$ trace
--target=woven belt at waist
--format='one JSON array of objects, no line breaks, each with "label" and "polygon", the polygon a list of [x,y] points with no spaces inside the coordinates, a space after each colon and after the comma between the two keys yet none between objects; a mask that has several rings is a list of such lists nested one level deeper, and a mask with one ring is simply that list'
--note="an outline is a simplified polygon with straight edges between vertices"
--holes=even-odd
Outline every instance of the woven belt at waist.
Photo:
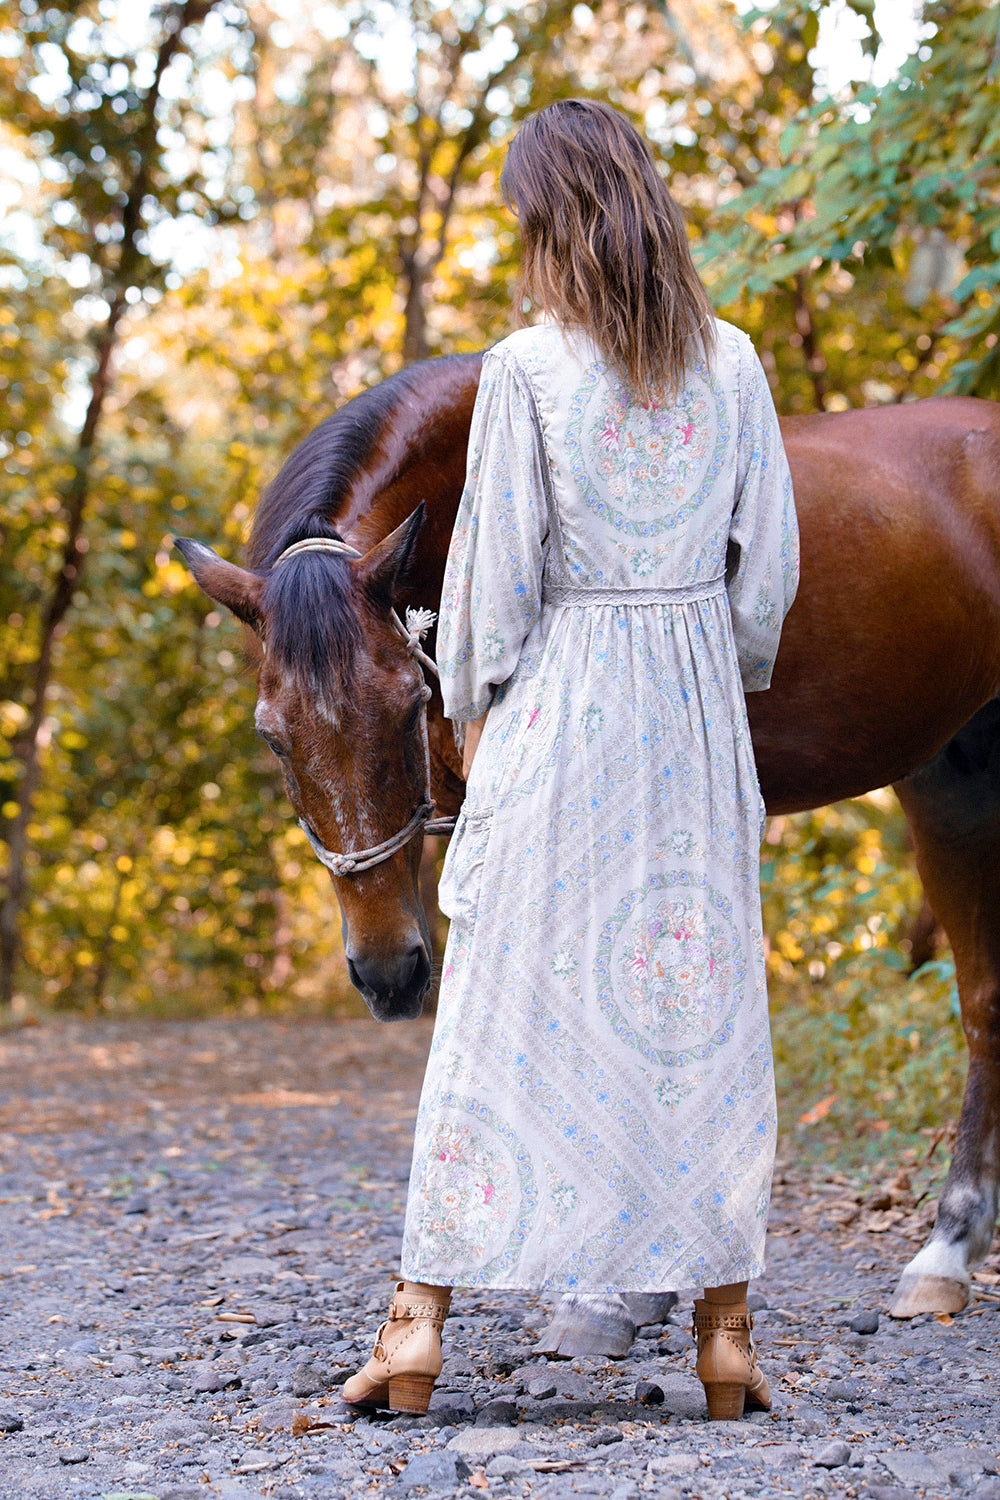
[{"label": "woven belt at waist", "polygon": [[710,599],[721,595],[725,588],[724,575],[717,578],[676,588],[612,588],[543,586],[543,603],[559,606],[572,605],[635,605],[684,603]]}]

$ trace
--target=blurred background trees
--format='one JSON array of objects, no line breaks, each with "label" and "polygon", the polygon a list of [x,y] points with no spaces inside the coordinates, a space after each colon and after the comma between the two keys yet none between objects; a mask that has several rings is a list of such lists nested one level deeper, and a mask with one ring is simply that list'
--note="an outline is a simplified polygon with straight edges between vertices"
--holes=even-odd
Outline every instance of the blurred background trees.
[{"label": "blurred background trees", "polygon": [[[725,0],[654,3],[434,0],[0,0],[0,539],[0,850],[0,1002],[170,1011],[211,1005],[350,1004],[329,880],[288,818],[273,770],[252,732],[253,685],[241,669],[237,631],[195,589],[169,547],[174,531],[200,536],[234,557],[257,495],[297,440],[336,405],[411,359],[481,347],[507,332],[517,235],[497,193],[504,141],[522,115],[561,95],[594,94],[625,108],[651,139],[686,213],[715,303],[756,340],[783,412],[905,400],[950,388],[997,395],[1000,261],[999,8],[974,0],[926,5],[919,25],[890,0],[789,0],[742,16]],[[806,1028],[836,1010],[856,1029],[845,1041],[857,1056],[875,990],[893,1002],[874,1026],[900,1042],[893,1078],[933,1055],[949,1025],[947,969],[922,977],[944,1005],[936,1032],[897,962],[898,940],[920,899],[892,800],[774,824],[765,851],[775,994]],[[807,1104],[822,1080],[801,1066],[793,1081]],[[878,1118],[893,1114],[888,1074]]]}]

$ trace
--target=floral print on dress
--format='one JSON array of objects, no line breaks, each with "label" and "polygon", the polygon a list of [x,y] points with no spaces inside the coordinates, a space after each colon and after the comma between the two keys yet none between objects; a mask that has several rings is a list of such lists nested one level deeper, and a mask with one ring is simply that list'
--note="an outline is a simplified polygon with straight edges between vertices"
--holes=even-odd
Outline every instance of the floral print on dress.
[{"label": "floral print on dress", "polygon": [[487,1133],[462,1123],[442,1118],[429,1135],[426,1157],[428,1182],[440,1184],[435,1197],[435,1214],[427,1224],[428,1231],[447,1243],[453,1253],[480,1261],[493,1250],[498,1225],[504,1225],[515,1202],[514,1175],[503,1151]]},{"label": "floral print on dress", "polygon": [[722,322],[712,365],[694,359],[678,401],[648,408],[632,403],[591,346],[548,325],[520,331],[486,355],[469,441],[468,474],[448,557],[437,646],[446,712],[465,721],[490,709],[438,894],[450,922],[435,1029],[418,1117],[401,1264],[404,1276],[433,1284],[585,1291],[672,1291],[741,1280],[760,1273],[776,1125],[758,883],[761,806],[743,692],[766,688],[797,575],[797,535],[788,472],[765,377],[745,336]]}]

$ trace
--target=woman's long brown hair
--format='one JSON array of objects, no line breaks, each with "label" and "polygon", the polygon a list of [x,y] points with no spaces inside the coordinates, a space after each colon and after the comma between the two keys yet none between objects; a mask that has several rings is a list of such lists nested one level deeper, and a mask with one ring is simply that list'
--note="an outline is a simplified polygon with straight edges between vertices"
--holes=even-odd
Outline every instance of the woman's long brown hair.
[{"label": "woman's long brown hair", "polygon": [[521,322],[526,299],[567,330],[587,334],[640,401],[652,403],[679,392],[689,363],[701,353],[709,361],[716,341],[713,309],[692,260],[683,219],[640,134],[622,114],[598,101],[571,99],[552,104],[528,119],[510,144],[501,180],[504,198],[518,216],[523,244],[515,300]]}]

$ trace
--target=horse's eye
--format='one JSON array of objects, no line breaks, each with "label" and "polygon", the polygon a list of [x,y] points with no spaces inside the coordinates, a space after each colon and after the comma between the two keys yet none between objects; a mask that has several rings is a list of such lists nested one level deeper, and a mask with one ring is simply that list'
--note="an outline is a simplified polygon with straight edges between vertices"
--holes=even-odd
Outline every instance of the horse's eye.
[{"label": "horse's eye", "polygon": [[286,756],[286,751],[274,741],[271,737],[262,732],[261,736],[265,742],[275,755],[280,758]]}]

